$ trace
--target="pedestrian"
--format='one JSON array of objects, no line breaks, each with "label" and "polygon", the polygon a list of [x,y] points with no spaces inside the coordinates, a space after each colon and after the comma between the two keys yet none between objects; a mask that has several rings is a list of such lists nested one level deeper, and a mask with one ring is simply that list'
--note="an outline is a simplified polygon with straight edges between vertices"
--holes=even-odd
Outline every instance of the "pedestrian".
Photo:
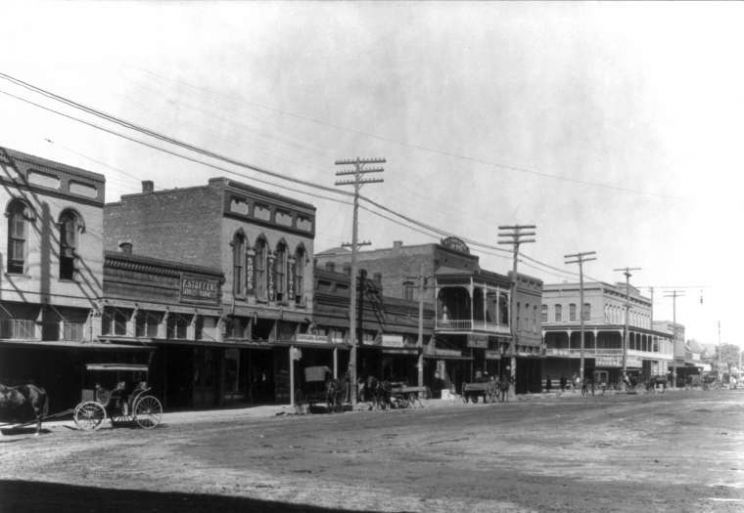
[{"label": "pedestrian", "polygon": [[545,388],[548,393],[551,391],[552,385],[550,376],[548,376],[547,375],[546,380]]},{"label": "pedestrian", "polygon": [[567,385],[567,381],[566,377],[562,375],[560,378],[559,384],[561,392],[564,392]]}]

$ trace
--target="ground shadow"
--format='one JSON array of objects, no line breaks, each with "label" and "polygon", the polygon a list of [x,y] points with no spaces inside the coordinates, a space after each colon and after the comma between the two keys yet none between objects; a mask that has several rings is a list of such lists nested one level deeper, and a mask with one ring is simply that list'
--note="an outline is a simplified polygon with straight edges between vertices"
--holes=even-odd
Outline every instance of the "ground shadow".
[{"label": "ground shadow", "polygon": [[176,511],[180,513],[209,513],[213,512],[228,513],[236,512],[247,513],[301,513],[349,513],[353,511],[244,498],[216,495],[112,489],[69,485],[54,483],[8,480],[0,480],[0,513],[57,513],[61,511],[75,511],[103,513],[148,513]]}]

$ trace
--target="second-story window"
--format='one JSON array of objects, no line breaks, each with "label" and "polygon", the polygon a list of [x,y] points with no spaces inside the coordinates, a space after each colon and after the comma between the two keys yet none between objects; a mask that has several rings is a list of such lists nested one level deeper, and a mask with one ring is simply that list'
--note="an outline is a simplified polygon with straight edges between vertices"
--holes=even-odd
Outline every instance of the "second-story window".
[{"label": "second-story window", "polygon": [[576,304],[571,303],[573,304],[569,304],[569,321],[576,321]]},{"label": "second-story window", "polygon": [[265,301],[268,299],[267,276],[267,266],[268,252],[266,240],[263,238],[259,238],[256,242],[255,246],[254,267],[254,289],[257,298]]},{"label": "second-story window", "polygon": [[232,242],[233,260],[233,294],[236,296],[242,296],[244,293],[243,283],[245,244],[245,238],[242,233],[236,233],[233,238]]},{"label": "second-story window", "polygon": [[543,323],[547,323],[548,321],[548,306],[544,304],[541,307],[541,322]]},{"label": "second-story window", "polygon": [[414,286],[413,282],[407,281],[403,283],[403,295],[404,299],[411,301],[414,300]]},{"label": "second-story window", "polygon": [[555,322],[562,322],[562,305],[555,305]]},{"label": "second-story window", "polygon": [[584,306],[582,313],[584,322],[585,321],[589,321],[591,318],[591,304],[589,303],[585,303]]},{"label": "second-story window", "polygon": [[28,228],[29,222],[32,218],[30,209],[26,203],[20,200],[13,200],[7,209],[8,227],[7,273],[23,274],[25,270],[28,235]]},{"label": "second-story window", "polygon": [[61,214],[59,222],[60,235],[59,236],[60,249],[59,254],[59,279],[74,280],[76,256],[76,252],[78,245],[78,234],[81,230],[82,226],[80,217],[74,211],[66,210]]},{"label": "second-story window", "polygon": [[279,302],[287,302],[287,276],[288,256],[287,247],[284,242],[280,242],[276,249],[273,270],[273,280],[276,293],[276,300]]},{"label": "second-story window", "polygon": [[297,248],[295,253],[294,270],[293,268],[294,276],[294,301],[298,304],[302,303],[304,291],[304,279],[305,257],[305,249],[301,246]]}]

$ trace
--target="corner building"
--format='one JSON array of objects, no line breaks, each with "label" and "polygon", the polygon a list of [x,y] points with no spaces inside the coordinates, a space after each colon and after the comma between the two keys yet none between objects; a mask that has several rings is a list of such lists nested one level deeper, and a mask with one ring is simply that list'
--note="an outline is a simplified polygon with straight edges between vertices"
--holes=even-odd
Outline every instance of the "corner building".
[{"label": "corner building", "polygon": [[[313,304],[313,243],[315,231],[315,206],[224,178],[213,178],[204,186],[154,191],[154,183],[145,180],[141,193],[122,196],[121,202],[107,204],[104,209],[105,247],[113,252],[129,245],[132,254],[214,270],[224,275],[225,283],[221,289],[220,312],[211,327],[216,341],[238,351],[239,356],[231,359],[230,366],[237,375],[245,377],[246,397],[253,403],[285,403],[290,401],[290,349],[306,334],[312,318]],[[218,352],[206,351],[201,357],[222,361],[228,348],[222,346]],[[195,369],[211,363],[194,362]],[[215,405],[220,403],[222,396],[216,396]]]},{"label": "corner building", "polygon": [[[397,240],[391,248],[358,252],[359,267],[366,270],[369,277],[381,287],[385,296],[410,300],[418,299],[418,276],[422,271],[426,281],[425,298],[435,313],[432,336],[424,348],[424,380],[427,387],[438,388],[442,385],[453,393],[460,393],[463,382],[472,381],[478,374],[505,375],[509,364],[508,352],[512,338],[511,321],[511,281],[508,276],[481,269],[478,256],[470,254],[470,250],[464,242],[454,237],[447,237],[438,244],[406,245]],[[540,387],[540,320],[537,312],[541,299],[542,282],[520,274],[517,289],[518,326],[516,354],[517,358],[517,390],[520,394]],[[316,254],[318,266],[330,271],[336,270],[349,271],[351,257],[350,252],[344,248],[336,248]]]}]

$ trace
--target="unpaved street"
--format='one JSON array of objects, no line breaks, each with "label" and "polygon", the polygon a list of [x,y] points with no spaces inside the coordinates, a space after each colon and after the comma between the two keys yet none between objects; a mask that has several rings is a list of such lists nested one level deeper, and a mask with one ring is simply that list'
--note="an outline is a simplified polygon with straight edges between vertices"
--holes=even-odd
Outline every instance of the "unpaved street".
[{"label": "unpaved street", "polygon": [[1,512],[114,511],[341,511],[346,510],[384,511],[593,512],[744,512],[744,390],[716,392],[680,391],[647,395],[617,395],[585,399],[575,396],[533,398],[509,404],[431,405],[425,409],[256,418],[237,411],[166,416],[164,424],[152,431],[108,427],[92,433],[78,432],[72,422],[55,425],[44,435],[13,434],[0,439],[0,508]]}]

